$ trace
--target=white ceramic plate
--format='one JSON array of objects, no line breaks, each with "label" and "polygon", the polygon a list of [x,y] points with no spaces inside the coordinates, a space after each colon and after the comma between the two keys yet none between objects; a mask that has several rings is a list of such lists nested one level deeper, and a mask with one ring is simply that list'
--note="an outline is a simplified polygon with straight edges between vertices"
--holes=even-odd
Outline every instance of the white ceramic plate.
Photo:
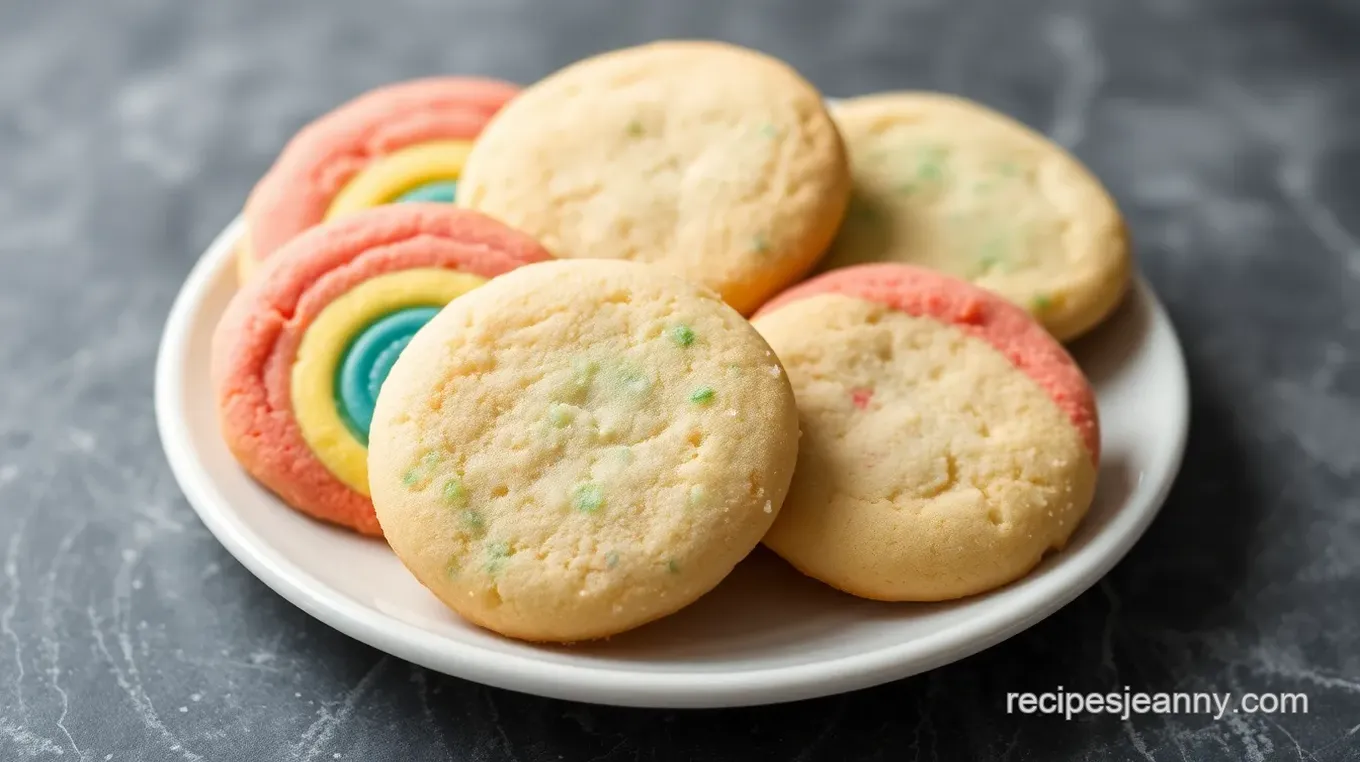
[{"label": "white ceramic plate", "polygon": [[545,647],[516,642],[463,623],[415,581],[382,543],[314,522],[285,507],[237,466],[219,436],[207,372],[211,331],[234,290],[233,246],[242,229],[239,220],[220,235],[193,269],[171,311],[159,353],[156,383],[156,411],[162,440],[176,478],[207,527],[239,561],[274,590],[316,618],[373,647],[441,672],[491,685],[546,696],[609,704],[667,707],[711,707],[780,702],[847,691],[919,673],[976,653],[1040,621],[1090,587],[1124,555],[1153,519],[1179,468],[1187,431],[1188,399],[1185,365],[1171,324],[1147,285],[1140,281],[1118,314],[1073,351],[1097,388],[1103,431],[1099,489],[1092,510],[1064,552],[1052,555],[1030,576],[997,592],[947,604],[885,604],[855,599],[801,576],[763,548],[752,555],[719,588],[682,612],[606,642],[570,647]]}]

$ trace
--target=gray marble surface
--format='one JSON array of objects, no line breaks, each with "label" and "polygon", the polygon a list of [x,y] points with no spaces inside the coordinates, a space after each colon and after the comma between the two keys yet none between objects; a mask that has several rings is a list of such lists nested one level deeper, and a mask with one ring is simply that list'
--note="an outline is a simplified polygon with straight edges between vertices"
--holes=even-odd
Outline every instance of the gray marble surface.
[{"label": "gray marble surface", "polygon": [[[1106,2],[611,0],[335,0],[309,3],[272,0],[0,0],[0,728],[0,760],[761,760],[1360,760],[1360,82],[1360,5],[1347,1],[1113,0]],[[757,46],[791,61],[831,95],[920,86],[960,92],[1012,113],[1070,147],[1107,182],[1129,217],[1142,268],[1166,303],[1183,339],[1192,375],[1193,425],[1184,471],[1160,519],[1110,577],[1056,615],[1003,645],[944,669],[856,694],[777,707],[697,712],[622,710],[531,698],[429,673],[349,640],[290,606],[241,568],[202,527],[172,479],[154,431],[152,361],[169,302],[198,253],[233,213],[281,144],[299,125],[347,97],[385,81],[437,72],[475,72],[528,81],[595,51],[664,36],[711,36]],[[1308,694],[1309,714],[1060,719],[1006,715],[1004,693],[1059,686],[1080,690],[1290,691]]]}]

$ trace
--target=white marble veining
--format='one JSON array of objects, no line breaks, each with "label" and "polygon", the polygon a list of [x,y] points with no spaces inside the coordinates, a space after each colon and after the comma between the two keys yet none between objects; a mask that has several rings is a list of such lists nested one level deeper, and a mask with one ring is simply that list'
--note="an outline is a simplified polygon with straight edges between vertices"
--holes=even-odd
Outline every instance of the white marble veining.
[{"label": "white marble veining", "polygon": [[[304,1],[0,0],[0,486],[0,760],[625,760],[642,759],[1197,760],[1360,759],[1360,235],[1360,9],[1346,3],[1152,0],[1142,2],[813,0],[580,0]],[[1100,585],[1034,629],[965,662],[867,692],[786,706],[716,712],[660,712],[589,707],[516,695],[429,673],[376,653],[311,620],[252,579],[203,529],[176,488],[160,452],[151,411],[151,362],[169,302],[196,255],[234,212],[279,147],[306,119],[379,82],[438,72],[483,73],[527,82],[590,52],[664,36],[712,36],[757,46],[789,60],[833,96],[909,87],[953,90],[1006,110],[1072,149],[1106,181],[1129,218],[1141,266],[1168,305],[1188,352],[1195,410],[1184,474],[1159,520],[1133,553]],[[1052,719],[1005,716],[1006,690],[1080,690],[1304,691],[1311,698],[1309,715]]]}]

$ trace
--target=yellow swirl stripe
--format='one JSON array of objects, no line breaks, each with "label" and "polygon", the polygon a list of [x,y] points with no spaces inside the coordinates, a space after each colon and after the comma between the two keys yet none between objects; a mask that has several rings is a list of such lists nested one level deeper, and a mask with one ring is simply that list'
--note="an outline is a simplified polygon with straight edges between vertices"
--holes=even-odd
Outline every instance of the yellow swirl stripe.
[{"label": "yellow swirl stripe", "polygon": [[482,277],[440,268],[419,268],[378,275],[356,286],[327,305],[304,332],[291,372],[291,389],[293,412],[304,440],[324,466],[349,487],[364,495],[368,495],[367,450],[346,425],[337,406],[335,385],[338,367],[349,346],[369,325],[395,311],[416,306],[440,306],[486,282]]},{"label": "yellow swirl stripe", "polygon": [[432,141],[412,145],[373,160],[350,180],[334,197],[325,216],[327,220],[394,201],[405,192],[434,181],[458,179],[472,144],[467,141]]}]

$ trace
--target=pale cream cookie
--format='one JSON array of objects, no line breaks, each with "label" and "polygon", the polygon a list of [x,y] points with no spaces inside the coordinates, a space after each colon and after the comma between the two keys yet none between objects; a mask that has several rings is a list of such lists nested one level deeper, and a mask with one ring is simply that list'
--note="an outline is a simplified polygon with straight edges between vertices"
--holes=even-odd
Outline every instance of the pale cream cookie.
[{"label": "pale cream cookie", "polygon": [[871,265],[838,270],[798,286],[765,307],[753,320],[787,368],[797,398],[803,435],[797,469],[786,505],[764,542],[802,572],[857,596],[890,601],[937,601],[984,592],[1024,576],[1048,551],[1062,548],[1087,511],[1094,493],[1100,436],[1094,399],[1088,383],[1059,344],[1023,312],[996,295],[939,273],[902,265]]},{"label": "pale cream cookie", "polygon": [[782,505],[797,457],[798,422],[789,380],[768,346],[746,321],[712,292],[647,266],[616,261],[563,261],[523,267],[454,300],[416,335],[397,361],[381,390],[370,434],[370,491],[385,537],[404,564],[444,603],[474,623],[520,639],[569,642],[613,635],[674,612],[713,588],[760,541]]},{"label": "pale cream cookie", "polygon": [[468,158],[458,188],[457,203],[497,218],[536,237],[558,257],[623,259],[660,265],[675,274],[711,287],[744,315],[811,268],[833,238],[849,199],[850,178],[843,144],[817,90],[789,66],[758,52],[722,43],[670,41],[611,52],[571,65],[522,92],[488,124]]},{"label": "pale cream cookie", "polygon": [[1098,324],[1119,304],[1130,278],[1130,250],[1125,224],[1111,196],[1094,176],[1070,154],[1019,122],[971,101],[934,93],[898,92],[840,101],[832,110],[850,153],[855,190],[845,224],[820,268],[827,270],[853,264],[886,261],[924,266],[958,276],[996,292],[1028,310],[1059,340],[1069,341]]}]

